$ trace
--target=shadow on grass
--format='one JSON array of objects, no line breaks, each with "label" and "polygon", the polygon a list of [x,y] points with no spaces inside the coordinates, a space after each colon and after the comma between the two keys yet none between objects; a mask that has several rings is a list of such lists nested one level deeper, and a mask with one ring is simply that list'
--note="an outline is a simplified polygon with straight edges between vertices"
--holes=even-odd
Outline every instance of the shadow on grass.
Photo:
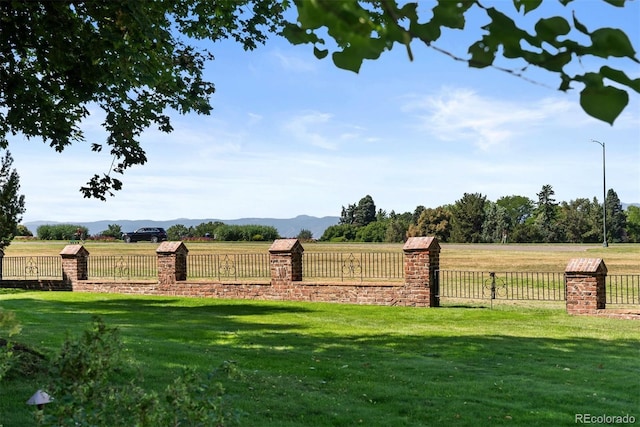
[{"label": "shadow on grass", "polygon": [[[639,333],[617,320],[572,318],[561,312],[544,318],[538,312],[508,312],[465,306],[434,310],[381,307],[357,307],[269,302],[190,300],[175,298],[124,298],[98,297],[90,301],[79,301],[14,298],[1,301],[4,307],[17,312],[34,343],[50,340],[51,329],[86,329],[93,314],[101,316],[108,325],[120,328],[131,356],[144,365],[146,379],[160,383],[178,373],[181,366],[190,366],[205,371],[223,361],[233,361],[244,374],[240,379],[225,382],[229,398],[243,414],[243,425],[366,425],[370,426],[437,425],[575,425],[575,414],[631,414],[640,419]],[[623,338],[612,339],[607,335],[617,327],[631,332],[616,335]]]}]

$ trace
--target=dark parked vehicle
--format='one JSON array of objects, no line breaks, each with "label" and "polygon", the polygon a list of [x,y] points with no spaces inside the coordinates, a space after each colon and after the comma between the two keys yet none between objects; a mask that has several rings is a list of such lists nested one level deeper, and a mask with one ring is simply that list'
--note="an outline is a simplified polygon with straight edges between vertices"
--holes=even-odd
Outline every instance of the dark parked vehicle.
[{"label": "dark parked vehicle", "polygon": [[166,231],[162,228],[156,227],[143,227],[145,228],[140,228],[133,232],[126,232],[122,234],[122,240],[127,243],[142,241],[149,241],[155,243],[167,240],[167,235]]}]

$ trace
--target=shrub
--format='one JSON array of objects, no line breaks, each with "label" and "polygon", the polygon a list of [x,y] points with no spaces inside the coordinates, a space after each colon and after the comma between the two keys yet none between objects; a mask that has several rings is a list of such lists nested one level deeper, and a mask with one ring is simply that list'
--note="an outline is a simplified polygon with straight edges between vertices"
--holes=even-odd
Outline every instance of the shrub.
[{"label": "shrub", "polygon": [[83,226],[68,224],[57,224],[53,225],[45,224],[47,225],[42,225],[37,228],[37,235],[40,240],[69,240],[77,238],[78,229],[84,238],[89,238],[88,228]]},{"label": "shrub", "polygon": [[228,363],[223,364],[222,368],[205,377],[191,369],[184,369],[183,373],[164,389],[163,393],[149,392],[138,385],[136,379],[126,381],[118,380],[128,375],[124,370],[129,369],[121,353],[123,348],[117,329],[107,327],[98,317],[94,317],[94,326],[76,340],[67,338],[58,357],[52,362],[49,376],[51,383],[48,390],[54,399],[45,412],[36,412],[36,420],[40,425],[114,427],[136,426],[144,427],[188,425],[193,426],[221,426],[234,424],[237,418],[225,407],[224,390],[220,383],[214,381],[214,377],[221,372],[231,373]]},{"label": "shrub", "polygon": [[[13,344],[9,341],[0,339],[0,382],[16,363],[16,355],[13,349]],[[6,311],[0,308],[0,331],[6,333],[9,337],[20,332],[20,326],[15,317],[15,313]]]}]

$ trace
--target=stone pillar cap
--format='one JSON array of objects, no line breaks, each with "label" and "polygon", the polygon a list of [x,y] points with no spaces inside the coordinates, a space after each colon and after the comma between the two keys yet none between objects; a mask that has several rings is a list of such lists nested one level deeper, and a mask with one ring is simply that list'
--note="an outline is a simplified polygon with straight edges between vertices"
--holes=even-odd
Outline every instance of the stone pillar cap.
[{"label": "stone pillar cap", "polygon": [[570,260],[565,269],[565,273],[607,273],[607,268],[603,260],[599,258],[575,258]]},{"label": "stone pillar cap", "polygon": [[160,244],[156,250],[157,253],[188,253],[188,250],[184,243],[180,241],[165,241]]},{"label": "stone pillar cap", "polygon": [[60,253],[61,256],[69,256],[88,255],[89,253],[83,245],[77,244],[72,244],[70,245],[66,245]]},{"label": "stone pillar cap", "polygon": [[425,236],[421,237],[409,237],[403,247],[403,251],[414,251],[429,250],[440,249],[440,245],[435,237],[429,237]]},{"label": "stone pillar cap", "polygon": [[291,238],[289,239],[276,239],[270,247],[268,252],[291,252],[295,250],[304,250],[298,239]]}]

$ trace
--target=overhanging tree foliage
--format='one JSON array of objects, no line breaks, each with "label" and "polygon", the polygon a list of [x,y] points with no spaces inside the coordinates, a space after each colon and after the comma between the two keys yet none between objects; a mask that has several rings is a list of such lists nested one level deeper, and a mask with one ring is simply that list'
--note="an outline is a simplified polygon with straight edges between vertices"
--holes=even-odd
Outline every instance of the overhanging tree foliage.
[{"label": "overhanging tree foliage", "polygon": [[105,143],[116,160],[111,171],[102,175],[95,174],[81,190],[84,196],[103,199],[123,185],[111,172],[121,174],[130,166],[143,164],[148,160],[138,138],[149,126],[156,126],[163,132],[173,131],[167,111],[171,109],[183,113],[209,114],[212,109],[209,99],[215,85],[202,79],[205,62],[213,57],[210,52],[196,48],[193,42],[197,39],[219,40],[232,37],[247,49],[252,49],[265,41],[268,32],[276,32],[281,18],[282,6],[275,0],[194,1],[139,1],[119,0],[87,1],[61,0],[44,2],[28,1],[0,1],[0,147],[6,148],[8,135],[21,133],[27,138],[41,138],[58,152],[71,144],[85,142],[80,122],[90,115],[90,109],[102,109],[105,116],[102,126],[108,132],[107,141],[89,141],[93,151],[101,151]]},{"label": "overhanging tree foliage", "polygon": [[[291,43],[312,43],[317,58],[328,56],[327,42],[321,37],[325,33],[338,45],[331,56],[338,67],[358,72],[364,59],[376,59],[395,44],[402,44],[412,58],[411,42],[416,41],[475,68],[493,67],[525,78],[529,67],[537,67],[558,77],[558,90],[567,91],[576,83],[581,86],[580,106],[591,116],[612,124],[627,105],[630,91],[640,92],[640,79],[629,77],[622,68],[615,68],[606,62],[609,58],[624,59],[635,66],[639,61],[634,47],[625,33],[617,28],[587,28],[580,20],[580,9],[590,7],[590,2],[559,1],[563,6],[576,8],[570,17],[550,16],[540,18],[531,33],[517,25],[524,16],[537,10],[542,0],[515,0],[486,7],[481,0],[434,0],[432,10],[425,13],[416,1],[404,3],[393,0],[316,0],[152,1],[106,0],[98,1],[61,0],[44,2],[28,1],[0,1],[0,147],[7,148],[8,135],[22,134],[28,139],[41,138],[58,152],[73,143],[86,143],[80,124],[95,108],[104,111],[103,127],[109,133],[105,141],[88,141],[95,152],[109,148],[115,163],[107,173],[95,174],[81,190],[84,196],[103,199],[122,187],[122,181],[111,174],[121,174],[132,166],[147,163],[146,155],[139,138],[142,132],[153,125],[163,132],[173,131],[168,112],[210,114],[214,84],[203,79],[204,64],[213,57],[212,52],[197,45],[198,40],[215,41],[231,37],[249,50],[264,42],[269,34],[283,34]],[[484,13],[488,23],[482,26],[482,35],[461,54],[444,51],[437,44],[443,37],[443,29],[474,31],[468,24],[467,15],[475,10]],[[282,15],[287,7],[297,8],[296,22],[285,22]],[[521,61],[512,68],[502,68],[497,58]],[[602,0],[614,7],[624,7],[630,2],[623,0]],[[593,69],[587,58],[601,58],[605,63]],[[585,71],[581,74],[571,74],[576,63]]]},{"label": "overhanging tree foliage", "polygon": [[[557,0],[570,11],[564,16],[548,16],[539,18],[531,33],[518,24],[525,15],[537,11],[543,0],[518,0],[499,2],[488,8],[482,0],[437,0],[430,11],[422,10],[418,2],[402,2],[394,0],[294,0],[298,10],[298,22],[286,24],[284,35],[293,43],[309,43],[314,45],[314,55],[321,60],[329,54],[324,33],[337,45],[331,56],[336,67],[358,72],[365,59],[378,59],[383,52],[398,44],[405,46],[409,58],[413,59],[412,42],[417,41],[434,50],[466,63],[473,68],[492,67],[526,79],[529,67],[537,67],[558,77],[558,90],[567,91],[576,83],[582,86],[579,103],[587,114],[612,124],[628,104],[630,90],[640,93],[640,79],[628,76],[622,69],[612,67],[604,61],[595,66],[587,63],[586,58],[624,58],[634,65],[640,62],[628,35],[616,27],[588,28],[580,20],[581,12],[593,6],[592,2],[565,0]],[[449,52],[438,47],[437,43],[443,38],[443,30],[450,29],[472,31],[466,17],[474,12],[481,12],[488,23],[481,27],[482,36],[469,46],[466,53]],[[630,2],[626,0],[602,0],[612,7],[624,7]],[[581,74],[573,74],[571,66],[577,64],[585,71]],[[514,63],[513,69],[502,67],[501,62]],[[584,38],[589,40],[585,43],[579,42]]]},{"label": "overhanging tree foliage", "polygon": [[25,211],[24,202],[24,195],[18,194],[20,187],[19,180],[19,176],[16,170],[12,169],[13,159],[9,151],[7,151],[1,161],[0,172],[0,250],[4,250],[18,233],[18,225]]}]

